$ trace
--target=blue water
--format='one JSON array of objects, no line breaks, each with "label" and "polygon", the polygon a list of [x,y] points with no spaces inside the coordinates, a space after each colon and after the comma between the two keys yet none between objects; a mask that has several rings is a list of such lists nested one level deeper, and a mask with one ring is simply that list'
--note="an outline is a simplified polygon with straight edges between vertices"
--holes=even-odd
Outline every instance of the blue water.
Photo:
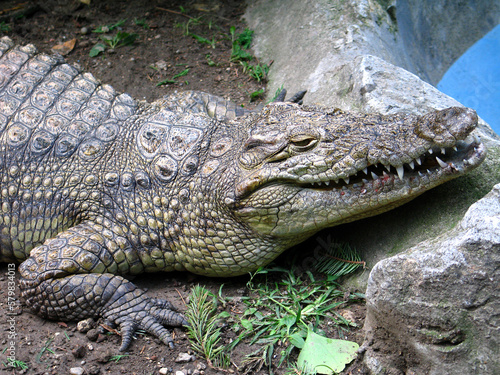
[{"label": "blue water", "polygon": [[500,134],[500,24],[472,46],[451,66],[437,86],[439,90],[454,98],[466,106],[475,109],[480,117],[482,117],[493,129],[498,134]]}]

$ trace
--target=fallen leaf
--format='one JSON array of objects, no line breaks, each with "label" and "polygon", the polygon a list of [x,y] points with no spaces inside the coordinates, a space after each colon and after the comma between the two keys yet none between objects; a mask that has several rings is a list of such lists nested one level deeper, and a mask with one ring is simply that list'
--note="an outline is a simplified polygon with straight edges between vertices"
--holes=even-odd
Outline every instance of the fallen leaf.
[{"label": "fallen leaf", "polygon": [[297,362],[300,368],[306,368],[319,374],[330,374],[342,372],[345,366],[356,358],[359,346],[357,343],[345,340],[330,339],[319,335],[309,330],[303,347],[299,355]]},{"label": "fallen leaf", "polygon": [[76,44],[76,38],[55,46],[51,48],[53,52],[58,53],[64,56],[68,55],[74,48]]}]

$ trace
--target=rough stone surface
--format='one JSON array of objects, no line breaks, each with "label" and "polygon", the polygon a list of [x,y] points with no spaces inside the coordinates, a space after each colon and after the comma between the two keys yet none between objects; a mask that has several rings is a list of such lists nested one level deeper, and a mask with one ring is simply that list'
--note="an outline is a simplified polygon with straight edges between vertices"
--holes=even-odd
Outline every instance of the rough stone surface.
[{"label": "rough stone surface", "polygon": [[[500,323],[497,315],[500,310],[500,291],[498,287],[500,278],[500,183],[487,196],[471,206],[456,228],[433,240],[423,242],[404,253],[379,262],[371,272],[367,290],[367,314],[366,327],[367,335],[365,361],[373,373],[408,373],[425,374],[500,374],[498,351],[500,344]],[[394,344],[390,347],[386,346],[388,339]]]},{"label": "rough stone surface", "polygon": [[251,29],[256,30],[254,49],[263,60],[274,60],[271,68],[268,96],[272,97],[276,89],[283,85],[292,92],[308,89],[306,103],[319,103],[336,106],[335,93],[338,88],[335,83],[336,70],[357,56],[364,54],[375,55],[388,62],[406,69],[435,85],[452,63],[470,46],[500,22],[500,2],[488,0],[467,1],[403,0],[396,1],[356,0],[338,1],[320,0],[312,2],[297,0],[279,0],[273,1],[259,0],[250,3],[245,17]]}]

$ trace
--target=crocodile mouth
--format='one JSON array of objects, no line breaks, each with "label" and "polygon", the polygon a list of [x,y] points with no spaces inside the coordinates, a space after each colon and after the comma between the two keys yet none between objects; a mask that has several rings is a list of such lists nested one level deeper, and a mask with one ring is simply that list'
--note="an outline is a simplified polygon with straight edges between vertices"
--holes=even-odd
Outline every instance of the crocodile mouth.
[{"label": "crocodile mouth", "polygon": [[[236,190],[236,196],[241,199],[261,189],[272,186],[281,185],[287,185],[295,188],[313,190],[319,192],[324,191],[325,193],[339,191],[341,195],[349,192],[362,195],[371,192],[383,192],[393,189],[397,189],[407,186],[417,194],[459,176],[476,167],[483,161],[486,155],[485,145],[475,137],[471,142],[459,141],[453,146],[444,148],[436,146],[432,147],[408,163],[396,166],[380,163],[371,164],[344,178],[327,178],[326,173],[312,181],[301,181],[297,178],[273,178],[267,179],[259,174],[239,184]],[[310,180],[316,178],[312,176]]]},{"label": "crocodile mouth", "polygon": [[330,191],[335,189],[340,190],[345,190],[349,188],[362,188],[367,185],[372,184],[384,184],[391,180],[405,182],[412,187],[427,182],[442,182],[442,178],[448,175],[450,180],[455,175],[460,175],[477,166],[483,161],[486,155],[485,145],[476,138],[473,142],[467,143],[464,141],[459,141],[455,146],[445,148],[437,146],[429,149],[425,153],[409,162],[399,166],[385,165],[381,163],[371,164],[364,168],[345,178],[326,180],[320,180],[304,183],[297,183],[295,180],[294,184],[303,188]]}]

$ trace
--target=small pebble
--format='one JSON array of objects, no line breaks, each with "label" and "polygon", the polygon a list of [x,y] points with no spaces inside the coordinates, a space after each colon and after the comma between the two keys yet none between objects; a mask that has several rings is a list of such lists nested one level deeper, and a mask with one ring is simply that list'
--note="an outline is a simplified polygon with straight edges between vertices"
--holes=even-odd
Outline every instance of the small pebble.
[{"label": "small pebble", "polygon": [[89,33],[89,29],[87,27],[83,27],[80,29],[80,33],[83,35],[85,35]]},{"label": "small pebble", "polygon": [[89,318],[78,322],[77,325],[77,330],[82,333],[86,333],[91,329],[94,327],[95,323],[93,319],[91,318]]},{"label": "small pebble", "polygon": [[175,375],[187,375],[182,371],[177,371],[176,370]]},{"label": "small pebble", "polygon": [[87,338],[91,341],[96,341],[99,335],[99,333],[98,329],[92,328],[94,329],[90,329],[86,334]]},{"label": "small pebble", "polygon": [[71,351],[71,352],[75,358],[82,358],[85,356],[86,352],[86,347],[82,345],[79,346]]},{"label": "small pebble", "polygon": [[84,373],[84,369],[81,367],[74,367],[69,369],[71,370],[69,371],[71,375],[82,375]]},{"label": "small pebble", "polygon": [[175,360],[176,363],[182,363],[189,362],[193,360],[193,356],[188,353],[181,353],[183,352],[179,353],[179,354]]},{"label": "small pebble", "polygon": [[164,368],[160,368],[159,371],[160,374],[165,375],[169,373],[170,371],[170,369],[165,367]]}]

